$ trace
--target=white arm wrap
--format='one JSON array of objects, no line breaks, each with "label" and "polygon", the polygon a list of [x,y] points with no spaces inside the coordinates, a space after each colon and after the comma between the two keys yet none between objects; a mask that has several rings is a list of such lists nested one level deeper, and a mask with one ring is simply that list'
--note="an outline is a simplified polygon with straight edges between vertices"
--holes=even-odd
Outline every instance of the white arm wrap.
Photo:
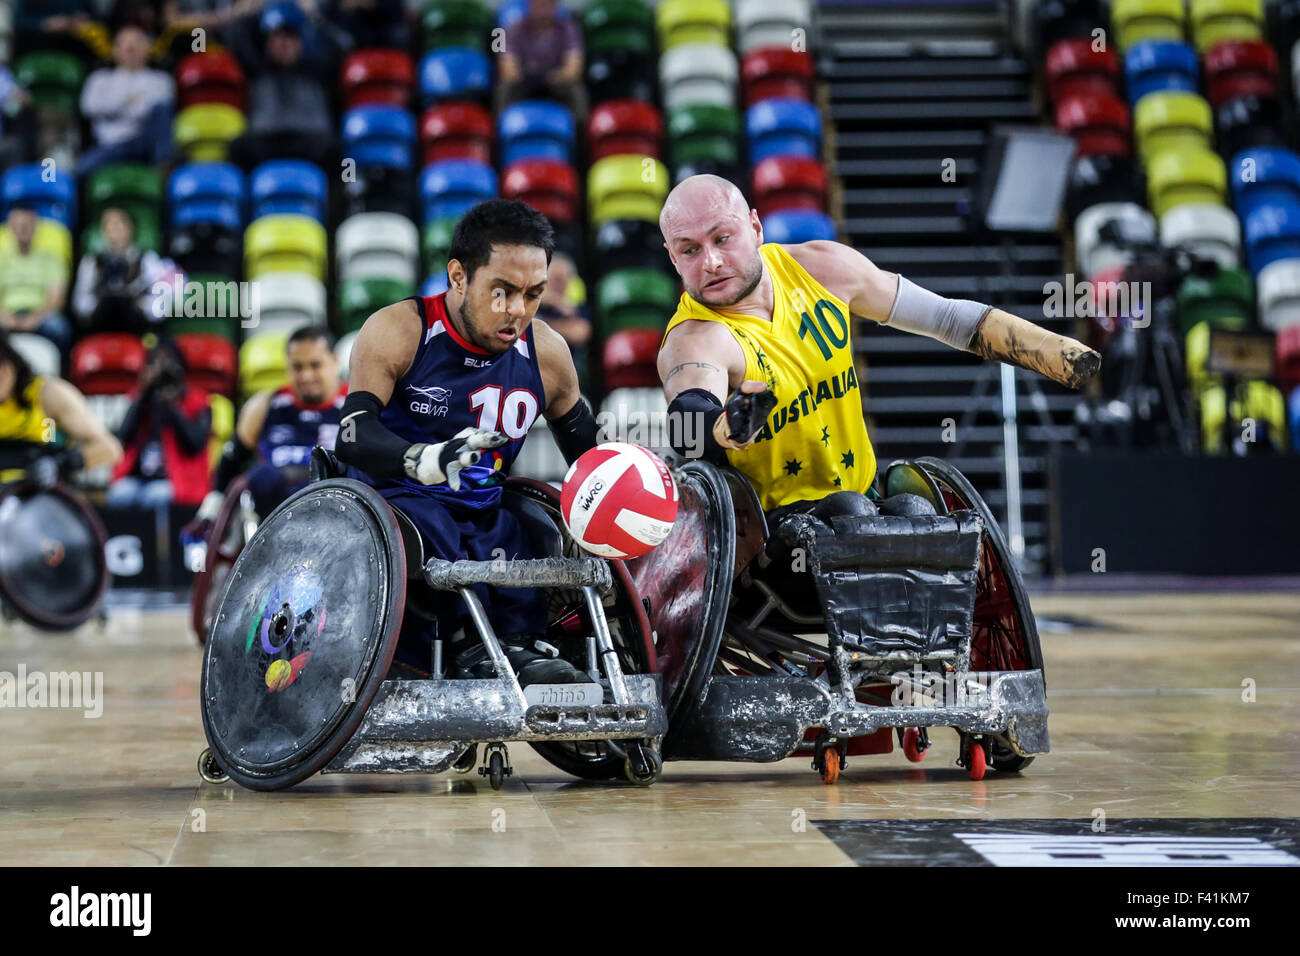
[{"label": "white arm wrap", "polygon": [[980,321],[991,307],[972,301],[945,298],[921,287],[899,274],[896,296],[890,315],[884,324],[901,330],[931,337],[954,348],[967,350]]}]

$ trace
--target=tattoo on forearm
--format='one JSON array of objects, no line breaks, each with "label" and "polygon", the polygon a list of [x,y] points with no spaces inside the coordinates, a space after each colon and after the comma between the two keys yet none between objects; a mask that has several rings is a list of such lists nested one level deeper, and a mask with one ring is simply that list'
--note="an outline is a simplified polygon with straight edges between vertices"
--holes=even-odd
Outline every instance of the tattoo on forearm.
[{"label": "tattoo on forearm", "polygon": [[690,367],[694,367],[716,371],[722,371],[719,367],[713,365],[705,362],[685,362],[674,367],[669,371],[665,377],[665,381],[671,378],[678,373]]}]

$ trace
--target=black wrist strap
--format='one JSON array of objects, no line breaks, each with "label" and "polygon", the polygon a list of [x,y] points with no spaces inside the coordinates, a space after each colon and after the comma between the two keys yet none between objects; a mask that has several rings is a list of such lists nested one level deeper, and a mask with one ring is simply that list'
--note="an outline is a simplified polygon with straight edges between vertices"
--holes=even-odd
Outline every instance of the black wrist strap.
[{"label": "black wrist strap", "polygon": [[597,446],[598,438],[597,423],[590,408],[583,399],[579,398],[573,407],[561,417],[547,422],[553,437],[567,464],[572,464],[585,452]]}]

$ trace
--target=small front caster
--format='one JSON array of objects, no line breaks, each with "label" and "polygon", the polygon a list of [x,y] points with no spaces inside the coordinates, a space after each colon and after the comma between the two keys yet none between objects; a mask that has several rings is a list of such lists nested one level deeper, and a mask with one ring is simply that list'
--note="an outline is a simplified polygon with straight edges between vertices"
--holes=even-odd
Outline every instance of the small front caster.
[{"label": "small front caster", "polygon": [[823,731],[818,737],[814,745],[814,755],[811,767],[820,774],[824,784],[829,785],[836,783],[842,769],[847,765],[846,756],[846,742]]},{"label": "small front caster", "polygon": [[229,776],[217,763],[210,748],[204,748],[198,758],[198,770],[201,777],[207,783],[218,785],[229,781]]},{"label": "small front caster", "polygon": [[471,772],[477,764],[477,745],[473,744],[464,751],[456,760],[453,764],[451,769],[455,772],[461,774],[465,774]]},{"label": "small front caster", "polygon": [[976,781],[982,780],[985,775],[987,764],[986,741],[981,737],[963,736],[958,764],[966,768],[970,779]]},{"label": "small front caster", "polygon": [[925,728],[910,727],[901,733],[901,743],[904,754],[910,762],[917,762],[922,761],[930,745],[930,741]]},{"label": "small front caster", "polygon": [[662,760],[658,752],[650,746],[642,743],[633,743],[627,750],[628,755],[624,764],[624,774],[630,782],[639,786],[649,786],[657,780],[662,770]]},{"label": "small front caster", "polygon": [[488,743],[485,753],[485,765],[479,768],[479,775],[488,777],[491,787],[495,790],[501,790],[505,777],[513,775],[513,769],[509,763],[508,752],[504,743],[498,742]]}]

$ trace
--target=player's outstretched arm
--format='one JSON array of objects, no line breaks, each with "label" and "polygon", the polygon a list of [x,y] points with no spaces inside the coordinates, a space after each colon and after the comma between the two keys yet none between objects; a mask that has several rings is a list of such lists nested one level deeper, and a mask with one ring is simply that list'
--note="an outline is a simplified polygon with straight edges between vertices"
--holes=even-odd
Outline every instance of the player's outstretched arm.
[{"label": "player's outstretched arm", "polygon": [[[123,456],[122,444],[95,417],[85,399],[75,386],[60,378],[52,377],[45,380],[40,399],[42,405],[59,428],[79,444],[69,452],[79,452],[84,467],[91,468],[116,464]],[[70,464],[69,470],[79,470]]]},{"label": "player's outstretched arm", "polygon": [[837,242],[819,240],[787,247],[789,252],[825,287],[848,303],[853,313],[895,328],[931,337],[950,346],[1034,371],[1070,388],[1078,388],[1094,375],[1100,367],[1100,355],[1075,339],[1055,333],[997,308],[972,301],[948,299],[924,289],[900,275],[883,271],[856,250]]}]

